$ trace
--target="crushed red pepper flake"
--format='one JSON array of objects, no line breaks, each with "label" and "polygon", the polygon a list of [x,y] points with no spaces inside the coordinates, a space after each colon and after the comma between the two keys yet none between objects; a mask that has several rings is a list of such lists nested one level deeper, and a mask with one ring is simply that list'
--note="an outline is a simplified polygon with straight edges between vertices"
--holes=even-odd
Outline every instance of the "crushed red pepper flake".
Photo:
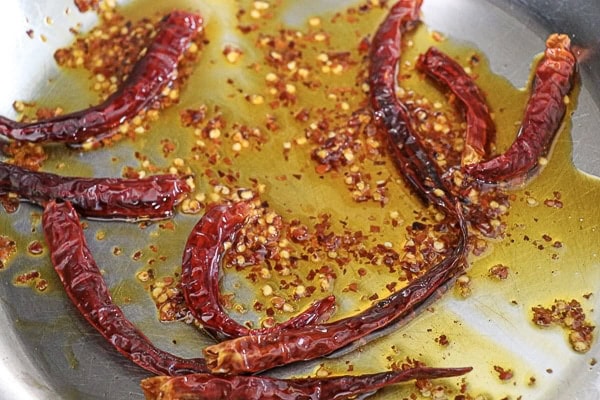
[{"label": "crushed red pepper flake", "polygon": [[5,269],[9,260],[17,251],[17,245],[15,241],[7,236],[3,235],[0,235],[0,269]]},{"label": "crushed red pepper flake", "polygon": [[590,322],[586,320],[586,316],[580,303],[574,299],[567,301],[557,299],[548,309],[542,306],[532,307],[533,315],[532,321],[537,325],[541,327],[548,327],[552,325],[562,326],[568,333],[568,339],[571,346],[575,352],[584,353],[590,350],[593,339],[593,332],[595,328]]},{"label": "crushed red pepper flake", "polygon": [[510,271],[510,269],[508,266],[501,264],[496,264],[489,269],[488,274],[489,276],[499,280],[503,280],[507,279]]},{"label": "crushed red pepper flake", "polygon": [[506,381],[512,379],[514,375],[512,369],[506,369],[500,366],[496,365],[492,368],[498,373],[498,378],[503,381]]}]

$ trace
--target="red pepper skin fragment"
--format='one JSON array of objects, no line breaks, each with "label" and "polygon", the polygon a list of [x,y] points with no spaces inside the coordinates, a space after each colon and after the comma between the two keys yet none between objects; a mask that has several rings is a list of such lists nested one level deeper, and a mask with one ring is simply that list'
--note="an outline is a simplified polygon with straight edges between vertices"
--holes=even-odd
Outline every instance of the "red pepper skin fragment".
[{"label": "red pepper skin fragment", "polygon": [[452,254],[431,268],[423,275],[411,282],[405,287],[356,315],[344,318],[333,322],[309,325],[301,328],[289,328],[276,333],[252,334],[216,344],[205,348],[204,353],[208,366],[213,373],[221,373],[232,374],[257,372],[299,361],[304,361],[324,356],[344,347],[361,338],[402,318],[410,318],[415,309],[434,295],[445,289],[444,285],[463,271],[464,256],[466,248],[467,228],[460,206],[456,206],[456,212],[460,217],[460,234],[458,242]]},{"label": "red pepper skin fragment", "polygon": [[162,20],[160,29],[144,55],[137,63],[122,86],[101,104],[84,110],[32,123],[20,123],[0,116],[0,135],[19,141],[34,142],[52,142],[81,143],[87,139],[103,137],[116,127],[139,113],[160,95],[165,87],[177,77],[177,66],[182,55],[192,40],[202,28],[202,19],[200,15],[182,11],[174,11]]},{"label": "red pepper skin fragment", "polygon": [[214,337],[222,339],[243,336],[258,333],[276,332],[289,328],[298,328],[327,318],[335,305],[335,297],[331,296],[315,302],[305,311],[292,319],[270,328],[256,329],[250,329],[240,324],[225,313],[219,302],[219,269],[222,259],[222,249],[225,242],[233,242],[240,229],[251,211],[251,204],[240,202],[232,205],[216,205],[207,210],[205,214],[192,230],[185,247],[182,264],[181,288],[187,305],[191,312]]},{"label": "red pepper skin fragment", "polygon": [[182,194],[191,190],[185,179],[174,175],[158,175],[140,179],[98,178],[65,177],[54,174],[28,170],[20,167],[0,162],[0,193],[16,193],[22,198],[42,206],[50,200],[57,199],[70,202],[79,212],[87,217],[109,219],[118,219],[130,221],[167,219],[173,215],[173,208],[179,203]]},{"label": "red pepper skin fragment", "polygon": [[52,263],[65,289],[67,295],[85,319],[123,355],[139,366],[157,375],[177,375],[207,372],[205,360],[201,358],[185,360],[154,347],[146,336],[137,329],[125,316],[120,308],[113,303],[110,293],[87,245],[78,215],[69,202],[61,203],[52,201],[47,204],[43,214],[42,224],[50,252]]},{"label": "red pepper skin fragment", "polygon": [[466,166],[465,171],[470,175],[475,178],[488,183],[512,183],[526,180],[535,171],[538,166],[540,158],[547,156],[566,110],[566,105],[564,99],[571,89],[574,75],[576,70],[576,59],[570,48],[570,40],[567,35],[559,34],[551,34],[546,42],[546,48],[544,56],[537,66],[531,95],[526,106],[522,124],[517,138],[506,152],[487,161],[472,165]]},{"label": "red pepper skin fragment", "polygon": [[141,385],[147,400],[172,400],[193,399],[216,400],[334,400],[347,399],[358,395],[375,391],[387,386],[411,380],[431,379],[453,377],[469,373],[473,368],[431,368],[417,367],[410,369],[357,376],[343,376],[322,378],[278,379],[266,377],[248,376],[218,376],[207,374],[196,374],[178,377],[154,377],[143,380]]},{"label": "red pepper skin fragment", "polygon": [[465,109],[467,126],[464,149],[461,162],[463,166],[478,162],[485,158],[490,142],[495,137],[495,126],[483,93],[469,75],[465,71],[463,67],[450,57],[433,46],[418,58],[416,67],[441,84],[446,85],[462,103]]}]

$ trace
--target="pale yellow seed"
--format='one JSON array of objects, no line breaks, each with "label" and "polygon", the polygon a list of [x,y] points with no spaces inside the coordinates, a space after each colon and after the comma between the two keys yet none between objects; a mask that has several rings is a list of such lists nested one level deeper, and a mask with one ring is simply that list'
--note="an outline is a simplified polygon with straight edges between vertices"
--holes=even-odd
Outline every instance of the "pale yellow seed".
[{"label": "pale yellow seed", "polygon": [[265,77],[266,81],[271,82],[277,82],[279,78],[278,77],[275,73],[269,72]]},{"label": "pale yellow seed", "polygon": [[264,103],[264,97],[261,95],[256,95],[252,94],[254,95],[250,95],[250,102],[255,105],[259,105]]},{"label": "pale yellow seed", "polygon": [[298,71],[299,76],[305,79],[308,77],[309,73],[308,69],[304,68],[300,68]]},{"label": "pale yellow seed", "polygon": [[285,303],[283,306],[283,311],[289,313],[293,312],[295,311],[293,306],[288,303]]},{"label": "pale yellow seed", "polygon": [[166,293],[162,293],[157,299],[158,304],[159,303],[163,303],[167,301],[168,299],[168,297]]},{"label": "pale yellow seed", "polygon": [[315,40],[319,42],[325,41],[327,37],[326,36],[325,34],[321,33],[317,33],[314,37]]},{"label": "pale yellow seed", "polygon": [[434,188],[433,194],[438,197],[444,197],[445,193],[444,192],[442,189],[436,188],[435,190]]},{"label": "pale yellow seed", "polygon": [[261,290],[264,296],[271,296],[273,293],[273,288],[269,285],[264,285]]},{"label": "pale yellow seed", "polygon": [[268,3],[264,1],[255,1],[253,4],[254,8],[258,10],[267,10],[269,7],[269,3]]},{"label": "pale yellow seed", "polygon": [[352,162],[354,159],[354,154],[351,149],[345,149],[343,152],[344,157],[348,162]]},{"label": "pale yellow seed", "polygon": [[172,100],[176,100],[178,99],[180,94],[179,91],[180,90],[174,89],[169,92],[169,98]]},{"label": "pale yellow seed", "polygon": [[303,297],[306,293],[306,288],[302,285],[300,285],[295,288],[295,294],[298,296]]},{"label": "pale yellow seed", "polygon": [[139,281],[144,282],[148,281],[150,277],[149,273],[147,271],[143,271],[139,273],[138,273],[137,277]]},{"label": "pale yellow seed", "polygon": [[236,64],[239,59],[241,55],[240,51],[234,50],[227,53],[226,56],[227,61],[231,64]]},{"label": "pale yellow seed", "polygon": [[254,196],[252,191],[248,190],[245,190],[240,193],[240,195],[241,199],[245,200],[249,200],[253,198]]},{"label": "pale yellow seed", "polygon": [[285,87],[286,92],[292,94],[296,93],[296,86],[292,84],[286,84]]}]

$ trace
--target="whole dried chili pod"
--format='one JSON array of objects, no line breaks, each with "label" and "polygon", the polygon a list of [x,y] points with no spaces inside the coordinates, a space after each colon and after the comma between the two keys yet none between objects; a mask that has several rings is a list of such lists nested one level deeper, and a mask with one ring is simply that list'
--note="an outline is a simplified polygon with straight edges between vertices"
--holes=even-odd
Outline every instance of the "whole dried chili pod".
[{"label": "whole dried chili pod", "polygon": [[144,379],[141,385],[147,400],[172,400],[193,399],[218,400],[340,400],[375,391],[387,386],[411,380],[420,380],[453,377],[463,375],[471,371],[471,367],[461,368],[435,368],[415,367],[409,369],[357,376],[342,376],[322,378],[280,379],[255,376],[218,376],[207,374],[196,374],[178,377],[155,377]]},{"label": "whole dried chili pod", "polygon": [[201,358],[191,359],[183,359],[155,347],[144,334],[137,329],[126,317],[118,306],[114,304],[100,270],[96,264],[86,242],[77,212],[69,202],[59,203],[50,200],[44,211],[42,223],[52,263],[65,289],[67,295],[85,319],[119,352],[139,366],[157,375],[177,375],[207,372],[205,360]]},{"label": "whole dried chili pod", "polygon": [[233,242],[235,238],[252,209],[251,204],[244,202],[240,202],[230,205],[215,205],[209,208],[193,229],[190,234],[185,247],[182,264],[181,288],[187,305],[193,316],[199,320],[205,329],[215,337],[222,339],[243,336],[256,333],[277,332],[283,329],[300,327],[327,319],[335,306],[335,297],[331,296],[315,302],[304,312],[289,320],[269,328],[255,329],[250,329],[240,324],[225,313],[219,302],[219,271],[225,242]]},{"label": "whole dried chili pod", "polygon": [[422,0],[400,0],[392,8],[373,39],[369,75],[372,105],[376,116],[388,134],[392,154],[399,170],[419,196],[425,201],[433,204],[458,222],[459,234],[457,244],[450,255],[402,289],[358,314],[331,323],[311,325],[300,329],[288,329],[277,335],[251,335],[207,347],[204,351],[208,366],[213,372],[226,373],[256,372],[298,361],[312,359],[329,354],[392,323],[405,320],[433,295],[446,288],[445,284],[462,272],[468,232],[461,205],[443,184],[435,164],[423,147],[411,127],[411,118],[407,109],[396,97],[396,72],[399,59],[402,33],[417,21]]},{"label": "whole dried chili pod", "polygon": [[418,23],[419,11],[423,0],[400,0],[391,9],[386,19],[382,22],[371,43],[369,78],[371,103],[377,123],[386,131],[390,150],[393,160],[408,184],[423,201],[435,205],[452,214],[454,209],[454,198],[445,187],[436,163],[426,151],[420,139],[415,133],[411,125],[412,117],[405,104],[400,102],[396,94],[396,87],[397,73],[401,52],[401,46],[403,33]]},{"label": "whole dried chili pod", "polygon": [[460,217],[460,235],[456,246],[451,255],[432,267],[421,276],[413,280],[405,287],[357,314],[332,322],[308,325],[301,328],[290,328],[274,333],[252,334],[206,347],[204,353],[209,369],[214,373],[236,374],[241,373],[253,373],[296,362],[318,358],[334,352],[375,331],[404,318],[409,319],[418,308],[430,298],[446,288],[445,284],[463,272],[464,257],[466,248],[467,228],[460,206],[456,206],[456,212]]},{"label": "whole dried chili pod", "polygon": [[518,136],[509,149],[499,156],[480,163],[466,166],[465,171],[474,178],[490,183],[519,183],[527,179],[536,169],[540,163],[540,159],[546,157],[566,111],[565,97],[571,89],[576,67],[576,59],[570,48],[570,40],[568,36],[563,34],[551,34],[546,42],[546,48],[544,56],[537,66],[531,94],[525,109],[523,120]]},{"label": "whole dried chili pod", "polygon": [[158,32],[144,55],[136,64],[119,89],[100,104],[84,110],[32,123],[20,123],[0,116],[0,135],[17,141],[81,143],[88,139],[105,137],[116,127],[136,115],[157,98],[161,93],[177,76],[177,66],[182,55],[190,43],[202,28],[202,19],[200,15],[183,11],[175,11],[163,18]]},{"label": "whole dried chili pod", "polygon": [[33,171],[9,164],[0,161],[0,193],[15,193],[24,199],[42,206],[50,200],[57,199],[70,202],[81,213],[87,217],[136,221],[149,219],[153,220],[167,218],[172,216],[174,207],[179,203],[183,194],[191,190],[184,177],[180,177],[173,175],[158,175],[140,179],[98,178],[66,177],[50,173]]},{"label": "whole dried chili pod", "polygon": [[480,161],[486,156],[490,142],[495,136],[495,126],[492,120],[489,108],[485,100],[485,96],[476,84],[471,76],[467,74],[462,66],[450,57],[435,47],[431,47],[419,57],[416,67],[438,82],[448,87],[451,91],[462,103],[465,110],[467,126],[464,149],[462,155],[461,165],[469,165]]}]

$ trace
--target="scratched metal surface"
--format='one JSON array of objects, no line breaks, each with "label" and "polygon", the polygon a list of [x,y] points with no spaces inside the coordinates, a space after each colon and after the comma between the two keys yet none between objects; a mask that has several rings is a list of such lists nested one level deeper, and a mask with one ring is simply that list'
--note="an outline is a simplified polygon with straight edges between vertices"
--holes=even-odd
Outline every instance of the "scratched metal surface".
[{"label": "scratched metal surface", "polygon": [[[8,273],[2,273],[0,283],[0,399],[140,399],[139,380],[148,375],[111,350],[72,310],[65,297],[57,293],[50,296],[33,294],[32,290],[15,288]],[[532,55],[538,52],[547,33],[556,30],[570,33],[579,46],[598,49],[600,31],[595,28],[600,17],[600,3],[596,0],[565,1],[561,0],[426,0],[424,7],[425,22],[430,26],[455,38],[473,43],[489,57],[493,69],[521,87],[526,82]],[[0,17],[0,53],[3,59],[0,65],[0,113],[11,116],[13,99],[51,98],[57,90],[68,106],[94,102],[94,97],[85,86],[73,86],[59,74],[52,57],[55,48],[68,44],[72,37],[66,28],[80,22],[89,27],[96,21],[93,14],[65,13],[66,8],[75,9],[69,0],[16,0],[2,2]],[[574,163],[586,172],[600,176],[600,140],[597,135],[600,124],[600,54],[594,50],[582,65],[583,86],[577,110],[573,117]],[[157,327],[146,321],[153,319],[154,310],[147,302],[127,305],[124,311],[135,321],[144,321],[144,329],[159,346],[173,350],[184,356],[191,356],[207,341],[202,338],[192,339],[177,327]],[[568,375],[561,378],[570,399],[593,400],[600,398],[600,376],[570,368]],[[31,232],[30,207],[22,207],[16,216],[0,215],[0,232],[9,224],[24,235],[41,236],[41,232]],[[298,2],[297,12],[290,16],[291,21],[320,9],[338,8],[340,1],[310,1]],[[131,248],[143,246],[144,237],[129,233],[128,227],[118,227],[120,234],[105,242],[103,246],[113,246],[127,236]],[[101,153],[86,155],[99,173],[116,175],[119,171],[104,166]],[[114,286],[116,277],[132,273],[125,264],[111,266],[115,271],[108,277],[110,285]],[[556,399],[567,398],[559,386],[552,392]],[[36,36],[31,40],[24,32],[32,28]],[[600,354],[600,348],[597,342],[591,354]],[[170,341],[180,336],[176,349]],[[31,262],[19,257],[13,262]],[[52,18],[52,25],[45,20],[46,15]],[[42,34],[48,39],[44,42],[39,38]],[[115,224],[106,229],[117,229]]]}]

